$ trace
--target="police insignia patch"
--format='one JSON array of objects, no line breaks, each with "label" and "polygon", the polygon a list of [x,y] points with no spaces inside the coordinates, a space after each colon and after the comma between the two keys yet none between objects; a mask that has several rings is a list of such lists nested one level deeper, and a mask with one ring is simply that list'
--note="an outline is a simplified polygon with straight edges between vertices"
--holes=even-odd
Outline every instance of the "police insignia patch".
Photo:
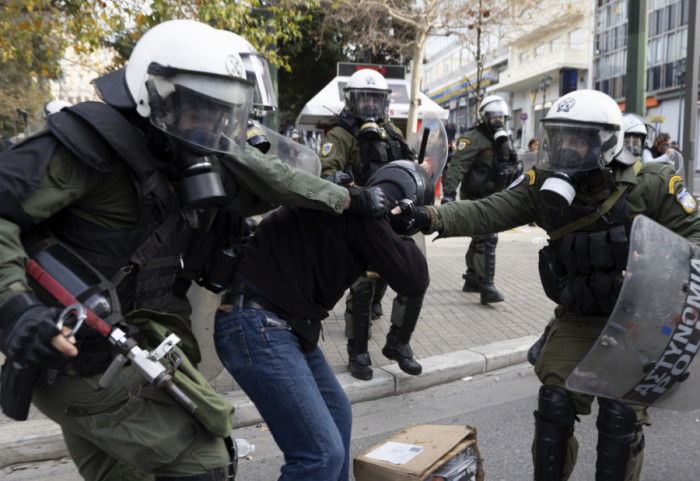
[{"label": "police insignia patch", "polygon": [[506,189],[507,190],[509,190],[515,187],[521,183],[522,183],[526,176],[524,173],[523,173],[510,184]]},{"label": "police insignia patch", "polygon": [[333,144],[331,143],[326,143],[322,145],[321,153],[323,156],[327,156],[331,151],[333,147]]},{"label": "police insignia patch", "polygon": [[458,144],[457,149],[460,151],[464,149],[470,142],[468,139],[461,139]]},{"label": "police insignia patch", "polygon": [[686,189],[688,188],[684,187],[676,194],[676,199],[681,206],[682,206],[686,213],[691,213],[697,211],[697,202],[691,193]]}]

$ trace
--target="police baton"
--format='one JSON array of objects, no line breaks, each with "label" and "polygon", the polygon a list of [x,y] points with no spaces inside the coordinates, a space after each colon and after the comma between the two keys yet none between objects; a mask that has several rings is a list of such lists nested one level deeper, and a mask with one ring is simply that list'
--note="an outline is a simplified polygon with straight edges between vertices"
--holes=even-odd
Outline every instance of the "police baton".
[{"label": "police baton", "polygon": [[[112,326],[88,309],[83,306],[86,316],[83,322],[107,339],[112,345],[116,347],[119,353],[100,380],[100,385],[106,386],[117,371],[128,360],[134,365],[139,373],[150,383],[165,390],[190,413],[194,412],[197,406],[187,395],[176,386],[166,368],[159,360],[171,350],[181,340],[175,334],[171,334],[154,351],[148,351],[140,348],[134,339],[127,337],[126,333],[119,328]],[[67,307],[80,303],[71,293],[54,278],[38,263],[32,259],[28,259],[26,272],[54,297],[58,302]]]}]

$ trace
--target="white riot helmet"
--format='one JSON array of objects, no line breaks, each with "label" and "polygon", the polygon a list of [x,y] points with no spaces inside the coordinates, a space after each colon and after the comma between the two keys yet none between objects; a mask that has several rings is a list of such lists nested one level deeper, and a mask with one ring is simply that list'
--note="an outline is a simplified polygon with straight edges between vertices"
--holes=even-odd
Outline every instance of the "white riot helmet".
[{"label": "white riot helmet", "polygon": [[167,134],[202,152],[232,153],[244,149],[248,116],[252,106],[253,83],[247,79],[243,62],[238,52],[239,44],[233,33],[218,30],[199,22],[188,20],[172,20],[155,26],[145,33],[137,43],[125,68],[94,80],[95,85],[104,101],[116,108],[135,108],[139,115],[150,119],[153,125]]},{"label": "white riot helmet", "polygon": [[387,119],[389,115],[390,96],[391,92],[385,79],[379,72],[371,69],[363,69],[357,71],[350,77],[346,86],[343,90],[345,99],[345,110],[352,116],[365,120],[369,119],[380,120]]},{"label": "white riot helmet", "polygon": [[[593,90],[576,90],[556,100],[540,124],[540,134],[537,166],[540,170],[570,174],[602,168],[610,163],[623,150],[623,123],[621,110],[612,98],[601,92]],[[634,163],[634,158],[631,156],[618,159],[624,163]]]},{"label": "white riot helmet", "polygon": [[255,88],[253,100],[253,107],[262,110],[273,110],[277,109],[277,104],[268,62],[264,56],[256,51],[254,47],[245,39],[239,35],[224,31],[220,31],[222,35],[229,35],[235,42],[237,46],[237,51],[241,57],[244,65],[247,79],[255,84]]},{"label": "white riot helmet", "polygon": [[[510,115],[508,105],[504,99],[497,95],[491,95],[484,98],[480,103],[478,113],[480,121],[487,125],[494,130],[503,128]],[[494,117],[503,117],[502,123],[499,124],[497,119],[494,126]]]},{"label": "white riot helmet", "polygon": [[623,116],[624,140],[624,147],[628,149],[634,156],[641,156],[645,147],[650,148],[656,139],[656,131],[652,125],[644,120],[641,116],[633,113],[625,113]]},{"label": "white riot helmet", "polygon": [[43,109],[43,114],[45,118],[51,115],[60,111],[64,108],[73,105],[69,102],[64,100],[53,100],[45,103]]}]

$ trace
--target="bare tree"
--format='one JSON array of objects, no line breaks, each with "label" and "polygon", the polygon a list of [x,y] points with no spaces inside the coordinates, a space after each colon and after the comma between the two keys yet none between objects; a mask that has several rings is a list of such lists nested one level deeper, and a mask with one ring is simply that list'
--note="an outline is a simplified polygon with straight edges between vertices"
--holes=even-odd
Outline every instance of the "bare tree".
[{"label": "bare tree", "polygon": [[[493,52],[494,46],[506,46],[513,35],[524,27],[528,29],[549,25],[563,14],[567,15],[572,9],[571,2],[553,2],[549,0],[319,0],[319,6],[330,21],[354,24],[356,31],[356,48],[370,50],[374,53],[383,49],[396,50],[412,60],[410,84],[410,103],[407,132],[415,131],[417,126],[418,108],[420,104],[419,91],[421,83],[421,68],[427,39],[432,36],[458,35],[461,44],[470,47],[477,68],[476,83],[477,97],[481,95],[481,86],[486,56]],[[544,10],[546,4],[549,10]]]}]

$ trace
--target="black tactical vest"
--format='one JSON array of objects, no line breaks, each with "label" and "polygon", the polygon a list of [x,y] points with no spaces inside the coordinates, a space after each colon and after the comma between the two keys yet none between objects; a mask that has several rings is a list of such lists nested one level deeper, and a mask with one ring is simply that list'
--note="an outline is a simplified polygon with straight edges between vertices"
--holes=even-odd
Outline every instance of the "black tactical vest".
[{"label": "black tactical vest", "polygon": [[361,166],[349,166],[349,167],[357,185],[364,186],[373,173],[385,163],[396,160],[414,160],[415,154],[390,123],[386,123],[380,130],[382,134],[381,138],[368,140],[360,137],[360,126],[358,120],[343,111],[332,126],[340,126],[351,134],[358,140],[360,147]]},{"label": "black tactical vest", "polygon": [[[618,297],[623,280],[622,271],[626,268],[629,243],[629,236],[632,222],[625,191],[610,210],[600,218],[576,231],[565,235],[559,239],[553,240],[539,252],[539,267],[541,280],[546,294],[552,300],[579,315],[595,315],[610,314]],[[555,229],[566,225],[589,212],[580,212],[576,215],[562,215],[552,219]],[[590,206],[590,211],[596,209]]]}]

